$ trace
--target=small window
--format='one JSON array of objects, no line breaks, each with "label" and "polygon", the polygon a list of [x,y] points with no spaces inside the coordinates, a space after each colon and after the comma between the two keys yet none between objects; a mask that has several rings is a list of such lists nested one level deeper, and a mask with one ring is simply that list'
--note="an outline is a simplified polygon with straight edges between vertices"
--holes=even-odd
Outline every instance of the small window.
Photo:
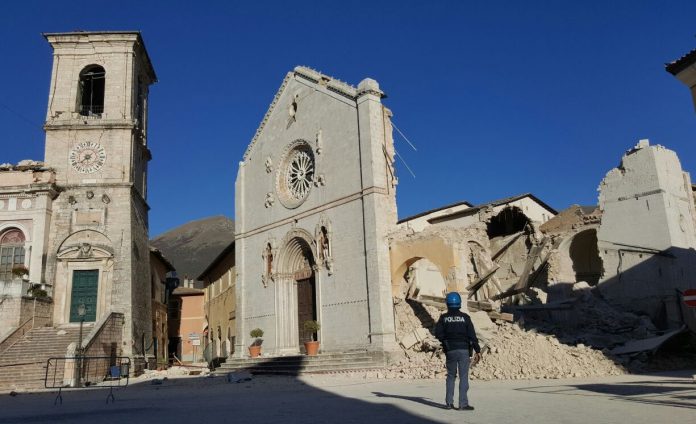
[{"label": "small window", "polygon": [[80,74],[79,87],[79,113],[83,116],[100,116],[104,111],[105,83],[105,71],[103,67],[96,65],[87,66]]}]

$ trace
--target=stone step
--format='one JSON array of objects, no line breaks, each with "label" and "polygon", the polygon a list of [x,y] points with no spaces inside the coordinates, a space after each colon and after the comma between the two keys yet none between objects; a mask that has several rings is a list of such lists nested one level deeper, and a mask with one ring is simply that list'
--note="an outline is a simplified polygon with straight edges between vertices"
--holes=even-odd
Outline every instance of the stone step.
[{"label": "stone step", "polygon": [[[65,356],[68,346],[72,343],[77,343],[79,336],[79,327],[70,327],[61,328],[43,327],[32,329],[20,340],[0,355],[0,391],[14,388],[31,389],[43,388],[46,374],[46,363],[49,358],[61,358]],[[50,379],[54,378],[61,380],[63,373],[62,365],[59,369],[52,369]],[[83,337],[87,336],[94,326],[93,324],[83,326]]]}]

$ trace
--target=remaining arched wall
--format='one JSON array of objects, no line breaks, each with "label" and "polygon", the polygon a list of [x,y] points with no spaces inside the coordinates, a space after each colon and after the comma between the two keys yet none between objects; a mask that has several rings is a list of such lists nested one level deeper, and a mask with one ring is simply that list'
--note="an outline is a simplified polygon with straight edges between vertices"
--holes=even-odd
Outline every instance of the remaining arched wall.
[{"label": "remaining arched wall", "polygon": [[462,291],[466,290],[465,272],[460,268],[462,264],[460,249],[452,243],[445,239],[436,235],[411,240],[397,241],[392,241],[390,247],[392,294],[397,295],[401,292],[402,280],[411,265],[422,259],[427,259],[439,269],[446,284],[447,291]]},{"label": "remaining arched wall", "polygon": [[[593,226],[582,230],[564,239],[559,245],[551,261],[552,267],[549,277],[556,282],[567,283],[571,283],[579,281],[586,281],[591,284],[596,284],[603,271],[603,265],[597,247],[597,228]],[[593,276],[595,278],[587,278]]]}]

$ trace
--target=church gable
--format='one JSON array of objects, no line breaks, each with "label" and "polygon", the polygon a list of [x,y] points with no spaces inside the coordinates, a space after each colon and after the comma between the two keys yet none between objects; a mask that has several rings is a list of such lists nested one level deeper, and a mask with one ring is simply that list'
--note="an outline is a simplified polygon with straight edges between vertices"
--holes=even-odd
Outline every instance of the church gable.
[{"label": "church gable", "polygon": [[[243,182],[244,186],[242,203],[249,210],[269,210],[272,219],[278,219],[355,193],[360,190],[360,158],[357,104],[357,91],[354,87],[304,67],[298,67],[292,72],[288,73],[246,152],[240,170],[244,175]],[[247,217],[247,223],[253,228],[269,218],[256,213]]]}]

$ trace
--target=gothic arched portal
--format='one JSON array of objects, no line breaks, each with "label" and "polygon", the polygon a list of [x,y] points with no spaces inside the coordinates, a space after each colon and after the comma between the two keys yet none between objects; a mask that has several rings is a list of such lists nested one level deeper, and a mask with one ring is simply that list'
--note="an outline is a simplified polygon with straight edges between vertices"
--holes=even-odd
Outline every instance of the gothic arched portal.
[{"label": "gothic arched portal", "polygon": [[312,249],[311,236],[308,232],[300,230],[293,230],[287,237],[279,254],[277,269],[276,296],[277,326],[277,346],[280,353],[294,353],[303,350],[303,342],[311,340],[312,334],[304,330],[304,321],[318,319],[315,255]]}]

